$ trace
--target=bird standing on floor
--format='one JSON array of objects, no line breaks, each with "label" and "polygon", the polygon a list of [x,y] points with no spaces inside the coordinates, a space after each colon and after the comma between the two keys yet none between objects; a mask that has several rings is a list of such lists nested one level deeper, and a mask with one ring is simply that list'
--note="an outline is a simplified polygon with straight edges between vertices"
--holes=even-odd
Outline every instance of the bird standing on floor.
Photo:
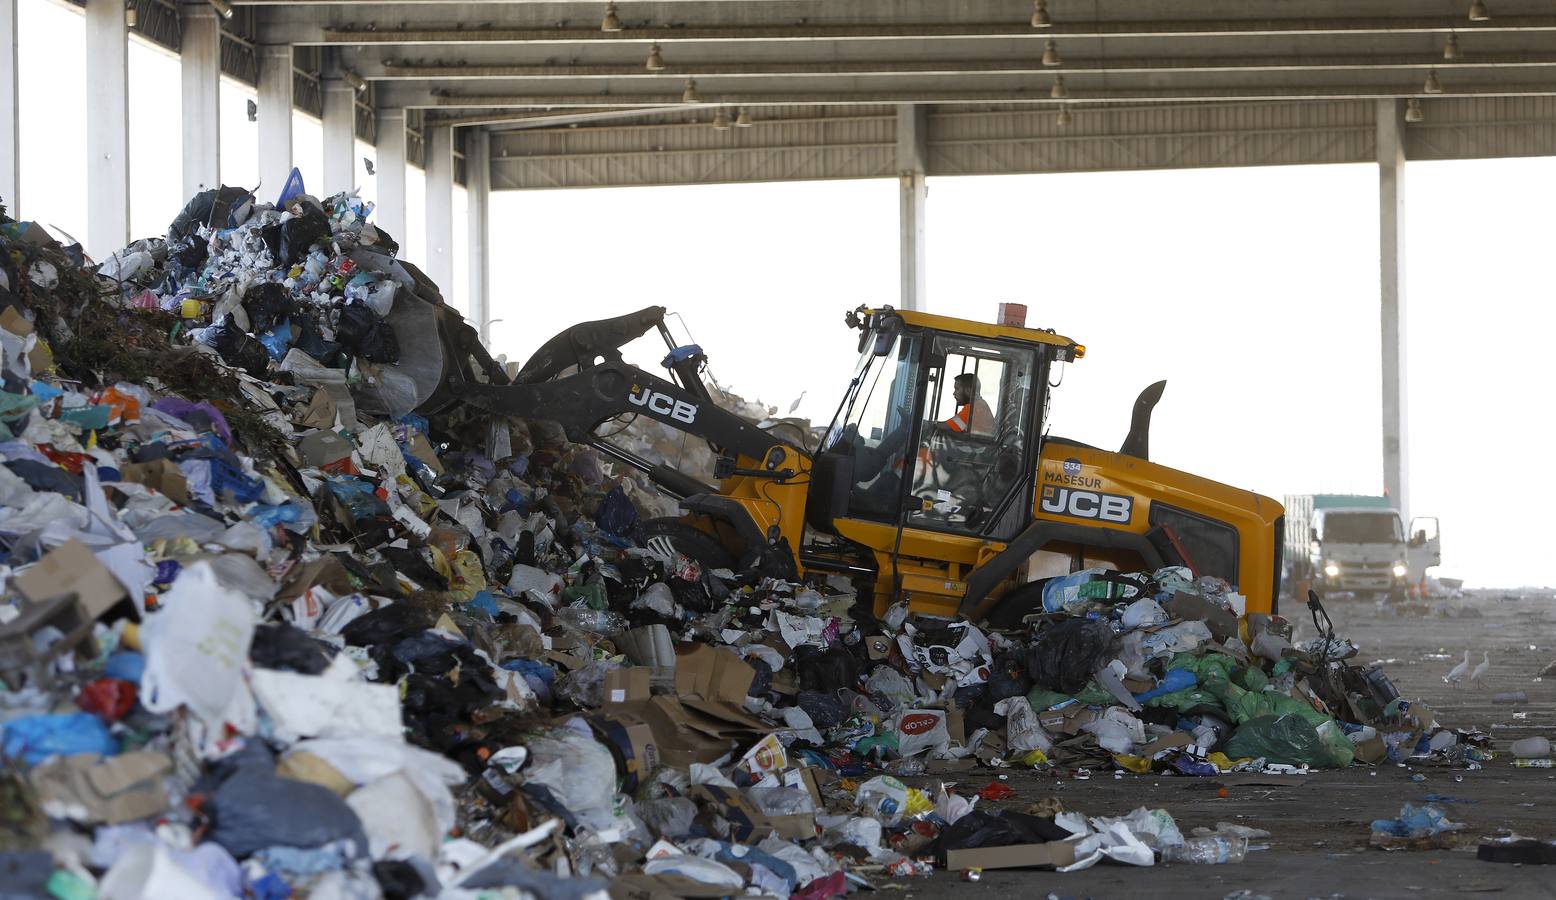
[{"label": "bird standing on floor", "polygon": [[1475,667],[1471,675],[1471,680],[1473,684],[1479,687],[1485,687],[1484,677],[1487,673],[1490,667],[1489,658],[1489,652],[1483,652],[1483,661]]},{"label": "bird standing on floor", "polygon": [[1467,648],[1464,652],[1464,660],[1457,665],[1444,677],[1444,681],[1449,684],[1457,685],[1461,682],[1469,670],[1470,666],[1470,652]]}]

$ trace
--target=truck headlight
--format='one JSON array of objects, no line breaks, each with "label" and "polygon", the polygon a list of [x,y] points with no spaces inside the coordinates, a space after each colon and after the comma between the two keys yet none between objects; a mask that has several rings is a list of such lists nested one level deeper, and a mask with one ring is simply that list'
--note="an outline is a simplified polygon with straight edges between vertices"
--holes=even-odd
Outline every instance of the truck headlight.
[{"label": "truck headlight", "polygon": [[1405,564],[1401,562],[1396,562],[1392,568],[1393,575],[1397,578],[1404,578],[1406,575],[1408,570]]},{"label": "truck headlight", "polygon": [[1332,578],[1337,577],[1340,573],[1340,567],[1334,562],[1325,563],[1324,570],[1325,576]]}]

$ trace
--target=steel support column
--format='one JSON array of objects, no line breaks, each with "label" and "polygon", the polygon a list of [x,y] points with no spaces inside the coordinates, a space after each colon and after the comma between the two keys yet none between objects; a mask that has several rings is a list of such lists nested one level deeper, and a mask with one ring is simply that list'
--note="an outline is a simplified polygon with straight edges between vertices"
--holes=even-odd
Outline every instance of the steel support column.
[{"label": "steel support column", "polygon": [[127,30],[123,0],[89,0],[85,12],[85,76],[87,121],[88,253],[100,261],[128,243],[130,190],[129,173],[128,70]]},{"label": "steel support column", "polygon": [[926,288],[925,208],[927,196],[926,172],[927,106],[914,104],[899,104],[896,113],[896,159],[899,182],[899,278],[901,307],[910,310],[926,310]]},{"label": "steel support column", "polygon": [[467,279],[468,319],[479,333],[483,343],[489,344],[491,319],[489,257],[490,133],[483,128],[472,128],[469,132],[465,147],[465,161],[467,204],[467,234],[468,274]]},{"label": "steel support column", "polygon": [[406,241],[407,206],[406,185],[406,111],[402,108],[379,108],[377,112],[378,134],[376,152],[376,176],[375,221],[397,241]]},{"label": "steel support column", "polygon": [[323,80],[323,189],[315,193],[321,197],[340,191],[356,187],[355,162],[355,132],[356,90],[340,77],[328,77]]},{"label": "steel support column", "polygon": [[214,7],[203,2],[180,4],[181,31],[180,48],[182,135],[182,195],[186,200],[201,191],[220,185],[220,26]]},{"label": "steel support column", "polygon": [[1385,491],[1399,509],[1408,526],[1409,487],[1406,361],[1406,300],[1404,208],[1405,204],[1405,102],[1390,99],[1377,101],[1377,145],[1380,181],[1379,208],[1381,293],[1382,456]]},{"label": "steel support column", "polygon": [[10,216],[20,217],[19,36],[18,6],[21,0],[0,0],[0,204],[7,206]]},{"label": "steel support column", "polygon": [[442,292],[446,300],[453,300],[453,191],[454,185],[453,128],[448,126],[428,128],[426,135],[426,273]]},{"label": "steel support column", "polygon": [[266,45],[261,48],[257,97],[258,107],[258,163],[261,188],[258,199],[272,202],[280,196],[293,165],[293,53],[290,45]]}]

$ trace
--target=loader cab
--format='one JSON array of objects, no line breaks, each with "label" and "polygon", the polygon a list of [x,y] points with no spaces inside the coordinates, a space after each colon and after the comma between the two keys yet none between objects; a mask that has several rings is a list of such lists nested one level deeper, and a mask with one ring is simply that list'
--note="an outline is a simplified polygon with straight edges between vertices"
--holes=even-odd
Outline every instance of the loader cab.
[{"label": "loader cab", "polygon": [[1065,338],[1029,329],[997,326],[889,309],[854,311],[849,322],[860,330],[860,359],[833,421],[823,439],[814,468],[808,520],[813,528],[835,534],[840,520],[963,536],[982,542],[1010,540],[1030,522],[1038,447],[1046,405],[1049,366],[1057,359],[1073,359],[1077,348]]}]

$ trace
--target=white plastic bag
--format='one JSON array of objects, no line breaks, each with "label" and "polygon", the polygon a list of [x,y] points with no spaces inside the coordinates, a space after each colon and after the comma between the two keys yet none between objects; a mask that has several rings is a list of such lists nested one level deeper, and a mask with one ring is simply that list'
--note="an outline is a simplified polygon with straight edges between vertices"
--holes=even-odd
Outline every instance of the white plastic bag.
[{"label": "white plastic bag", "polygon": [[1046,755],[1052,751],[1052,741],[1040,725],[1031,704],[1023,694],[1000,700],[994,707],[994,713],[1006,717],[1007,737],[1007,748],[1014,755],[1022,755],[1034,750],[1040,750]]},{"label": "white plastic bag", "polygon": [[254,628],[254,614],[246,597],[221,585],[209,563],[199,562],[184,568],[168,591],[162,595],[162,610],[148,616],[140,631],[147,661],[140,685],[140,702],[151,712],[170,712],[183,704],[215,734],[242,687],[242,674]]}]

